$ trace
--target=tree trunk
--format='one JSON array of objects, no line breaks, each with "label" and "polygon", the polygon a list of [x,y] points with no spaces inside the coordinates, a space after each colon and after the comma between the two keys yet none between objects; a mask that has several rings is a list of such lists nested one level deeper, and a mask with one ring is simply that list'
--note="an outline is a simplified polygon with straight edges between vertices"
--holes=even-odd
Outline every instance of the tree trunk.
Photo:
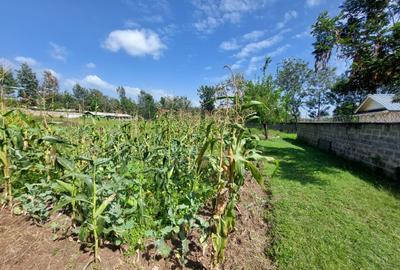
[{"label": "tree trunk", "polygon": [[268,140],[268,130],[267,123],[263,123],[264,135],[266,140]]}]

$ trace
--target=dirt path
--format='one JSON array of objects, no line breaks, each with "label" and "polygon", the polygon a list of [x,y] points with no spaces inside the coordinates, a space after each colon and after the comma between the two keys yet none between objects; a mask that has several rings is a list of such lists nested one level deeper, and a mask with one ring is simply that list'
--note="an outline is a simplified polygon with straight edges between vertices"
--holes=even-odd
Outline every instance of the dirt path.
[{"label": "dirt path", "polygon": [[229,247],[226,251],[226,258],[222,269],[253,270],[251,269],[266,270],[275,269],[273,262],[266,256],[266,251],[272,241],[267,234],[267,230],[268,226],[264,220],[267,202],[267,195],[256,182],[247,180],[241,191],[241,198],[238,205],[236,229],[230,236],[228,247]]},{"label": "dirt path", "polygon": [[[31,223],[25,216],[12,216],[8,210],[0,210],[0,270],[32,269],[83,269],[91,258],[90,252],[81,250],[79,244],[71,239],[67,239],[52,241],[53,236],[49,222],[41,227]],[[267,197],[264,191],[253,181],[247,181],[242,191],[241,199],[238,205],[236,230],[231,234],[226,252],[226,259],[221,268],[226,270],[231,269],[245,270],[249,269],[275,269],[272,262],[265,255],[265,250],[268,246],[269,240],[267,236],[267,225],[263,219]],[[154,270],[179,269],[171,260],[149,258],[143,255],[138,259],[133,256],[123,256],[118,249],[114,251],[108,248],[102,248],[100,255],[102,259],[100,266],[96,266],[95,269],[150,269]],[[209,269],[210,254],[204,255],[199,251],[190,255],[191,263],[186,269]],[[90,265],[89,269],[94,267]]]}]

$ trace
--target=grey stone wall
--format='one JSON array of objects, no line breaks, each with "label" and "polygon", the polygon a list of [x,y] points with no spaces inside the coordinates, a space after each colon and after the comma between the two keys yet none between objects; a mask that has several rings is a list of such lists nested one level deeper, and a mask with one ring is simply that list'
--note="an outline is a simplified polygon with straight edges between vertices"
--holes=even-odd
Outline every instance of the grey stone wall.
[{"label": "grey stone wall", "polygon": [[296,133],[297,131],[297,127],[296,123],[284,123],[280,124],[274,124],[269,127],[269,128],[274,130],[278,130],[282,132],[289,133]]},{"label": "grey stone wall", "polygon": [[400,180],[400,123],[303,123],[297,123],[297,130],[298,139],[307,143],[348,159],[360,162],[371,167],[381,170],[388,176],[395,179]]}]

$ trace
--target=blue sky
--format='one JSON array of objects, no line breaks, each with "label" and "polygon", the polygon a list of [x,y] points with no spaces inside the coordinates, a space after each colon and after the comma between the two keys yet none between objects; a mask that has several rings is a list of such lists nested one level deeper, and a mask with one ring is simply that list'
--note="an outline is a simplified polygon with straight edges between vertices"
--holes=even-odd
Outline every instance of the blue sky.
[{"label": "blue sky", "polygon": [[[288,57],[299,57],[313,63],[312,46],[313,38],[309,35],[310,27],[320,12],[327,10],[332,14],[336,14],[341,1],[331,0],[148,0],[84,0],[80,1],[64,0],[1,0],[2,12],[0,19],[0,63],[16,69],[21,62],[28,62],[39,74],[46,69],[52,70],[59,79],[62,90],[69,90],[74,83],[78,82],[86,86],[101,89],[106,95],[116,96],[115,87],[119,85],[125,86],[129,95],[135,97],[140,88],[149,92],[157,98],[163,95],[186,95],[196,104],[198,99],[196,89],[203,84],[214,84],[225,78],[227,72],[222,67],[229,63],[237,72],[243,72],[247,78],[253,79],[259,71],[265,56],[271,56],[273,60],[270,70],[275,73],[277,63]],[[332,65],[339,67],[339,73],[344,66],[333,59]]]}]

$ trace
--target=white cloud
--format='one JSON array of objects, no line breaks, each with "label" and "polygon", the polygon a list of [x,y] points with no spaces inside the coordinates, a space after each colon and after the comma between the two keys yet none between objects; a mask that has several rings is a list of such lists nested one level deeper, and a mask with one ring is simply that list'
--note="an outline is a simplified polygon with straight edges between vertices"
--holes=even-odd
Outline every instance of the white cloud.
[{"label": "white cloud", "polygon": [[274,0],[192,0],[192,3],[196,9],[195,12],[196,21],[193,26],[201,33],[209,34],[215,31],[216,28],[225,23],[239,23],[244,15],[264,7],[269,3],[276,1]]},{"label": "white cloud", "polygon": [[220,4],[220,7],[221,11],[230,12],[245,12],[254,10],[257,8],[261,7],[266,4],[267,1],[253,0],[222,0]]},{"label": "white cloud", "polygon": [[292,46],[288,44],[286,44],[282,46],[267,54],[267,56],[273,58],[279,55],[285,51]]},{"label": "white cloud", "polygon": [[158,59],[162,54],[163,50],[167,48],[165,44],[162,42],[157,33],[156,33],[151,30],[145,29],[137,30],[116,30],[111,32],[103,43],[103,47],[113,52],[118,52],[119,50],[123,50],[127,53],[132,56],[140,56],[151,55],[154,59]]},{"label": "white cloud", "polygon": [[219,19],[210,16],[206,18],[195,23],[194,25],[197,30],[208,34],[213,32],[219,25],[223,23],[223,20]]},{"label": "white cloud", "polygon": [[161,98],[162,97],[174,96],[172,94],[163,89],[152,89],[150,90],[145,90],[145,92],[149,93],[157,100]]},{"label": "white cloud", "polygon": [[213,69],[212,68],[211,66],[210,66],[206,66],[204,69],[208,71]]},{"label": "white cloud", "polygon": [[236,40],[237,39],[233,39],[229,41],[225,41],[220,44],[220,49],[228,51],[235,50],[239,49],[240,47]]},{"label": "white cloud", "polygon": [[137,96],[141,93],[139,92],[142,90],[136,87],[125,86],[124,88],[125,88],[127,94],[131,96]]},{"label": "white cloud", "polygon": [[268,52],[266,56],[255,56],[250,59],[248,67],[245,73],[248,75],[249,75],[261,68],[264,63],[263,62],[265,61],[266,57],[269,57],[273,58],[281,54],[289,48],[291,46],[288,44],[286,44],[282,46],[269,53]]},{"label": "white cloud", "polygon": [[231,64],[231,69],[233,70],[237,70],[241,68],[243,63],[245,60],[246,59],[241,59],[237,60],[232,66]]},{"label": "white cloud", "polygon": [[65,80],[62,82],[62,85],[64,85],[64,87],[68,89],[72,88],[75,84],[80,83],[81,83],[80,80],[74,78],[70,78]]},{"label": "white cloud", "polygon": [[34,59],[30,57],[18,56],[16,58],[15,56],[15,61],[18,61],[16,62],[23,64],[21,63],[25,63],[31,66],[34,66],[38,64],[38,62]]},{"label": "white cloud", "polygon": [[136,12],[141,15],[137,18],[143,21],[156,22],[160,22],[158,18],[154,20],[155,17],[160,17],[169,16],[171,12],[170,10],[170,6],[168,0],[123,0],[123,2],[129,6],[134,12]]},{"label": "white cloud", "polygon": [[157,28],[156,32],[162,37],[162,40],[169,40],[180,31],[180,27],[175,24],[171,23],[172,24],[167,24]]},{"label": "white cloud", "polygon": [[128,28],[139,28],[140,26],[140,24],[130,19],[129,19],[124,22],[124,26]]},{"label": "white cloud", "polygon": [[293,10],[289,10],[291,11],[287,11],[284,15],[284,17],[282,21],[277,23],[277,27],[278,29],[282,29],[289,21],[298,17],[298,15],[297,11]]},{"label": "white cloud", "polygon": [[308,7],[312,7],[320,5],[323,1],[324,0],[306,0],[306,4]]},{"label": "white cloud", "polygon": [[99,77],[96,75],[87,75],[82,81],[83,84],[91,87],[100,89],[109,90],[115,90],[116,88],[115,86],[103,80]]},{"label": "white cloud", "polygon": [[264,37],[265,31],[255,30],[250,32],[246,34],[245,34],[242,36],[243,40],[250,41],[255,41],[262,37],[263,35]]},{"label": "white cloud", "polygon": [[306,30],[293,36],[292,38],[300,39],[302,38],[309,37],[313,36],[311,34],[311,30],[312,29],[308,28]]},{"label": "white cloud", "polygon": [[95,68],[96,66],[96,64],[92,62],[90,62],[86,64],[85,67],[88,68]]},{"label": "white cloud", "polygon": [[55,59],[65,61],[67,56],[67,51],[65,47],[57,44],[53,42],[49,42],[49,44],[51,47],[50,55]]},{"label": "white cloud", "polygon": [[237,50],[241,48],[246,45],[246,42],[253,41],[253,42],[258,41],[261,37],[265,35],[266,31],[255,30],[250,32],[249,32],[236,39],[237,38],[233,38],[227,41],[223,41],[220,45],[220,49],[227,51],[232,51]]},{"label": "white cloud", "polygon": [[283,34],[290,30],[285,30],[271,37],[257,42],[253,42],[248,44],[241,49],[235,56],[238,58],[245,58],[256,52],[270,47],[278,43],[279,42],[283,39]]}]

